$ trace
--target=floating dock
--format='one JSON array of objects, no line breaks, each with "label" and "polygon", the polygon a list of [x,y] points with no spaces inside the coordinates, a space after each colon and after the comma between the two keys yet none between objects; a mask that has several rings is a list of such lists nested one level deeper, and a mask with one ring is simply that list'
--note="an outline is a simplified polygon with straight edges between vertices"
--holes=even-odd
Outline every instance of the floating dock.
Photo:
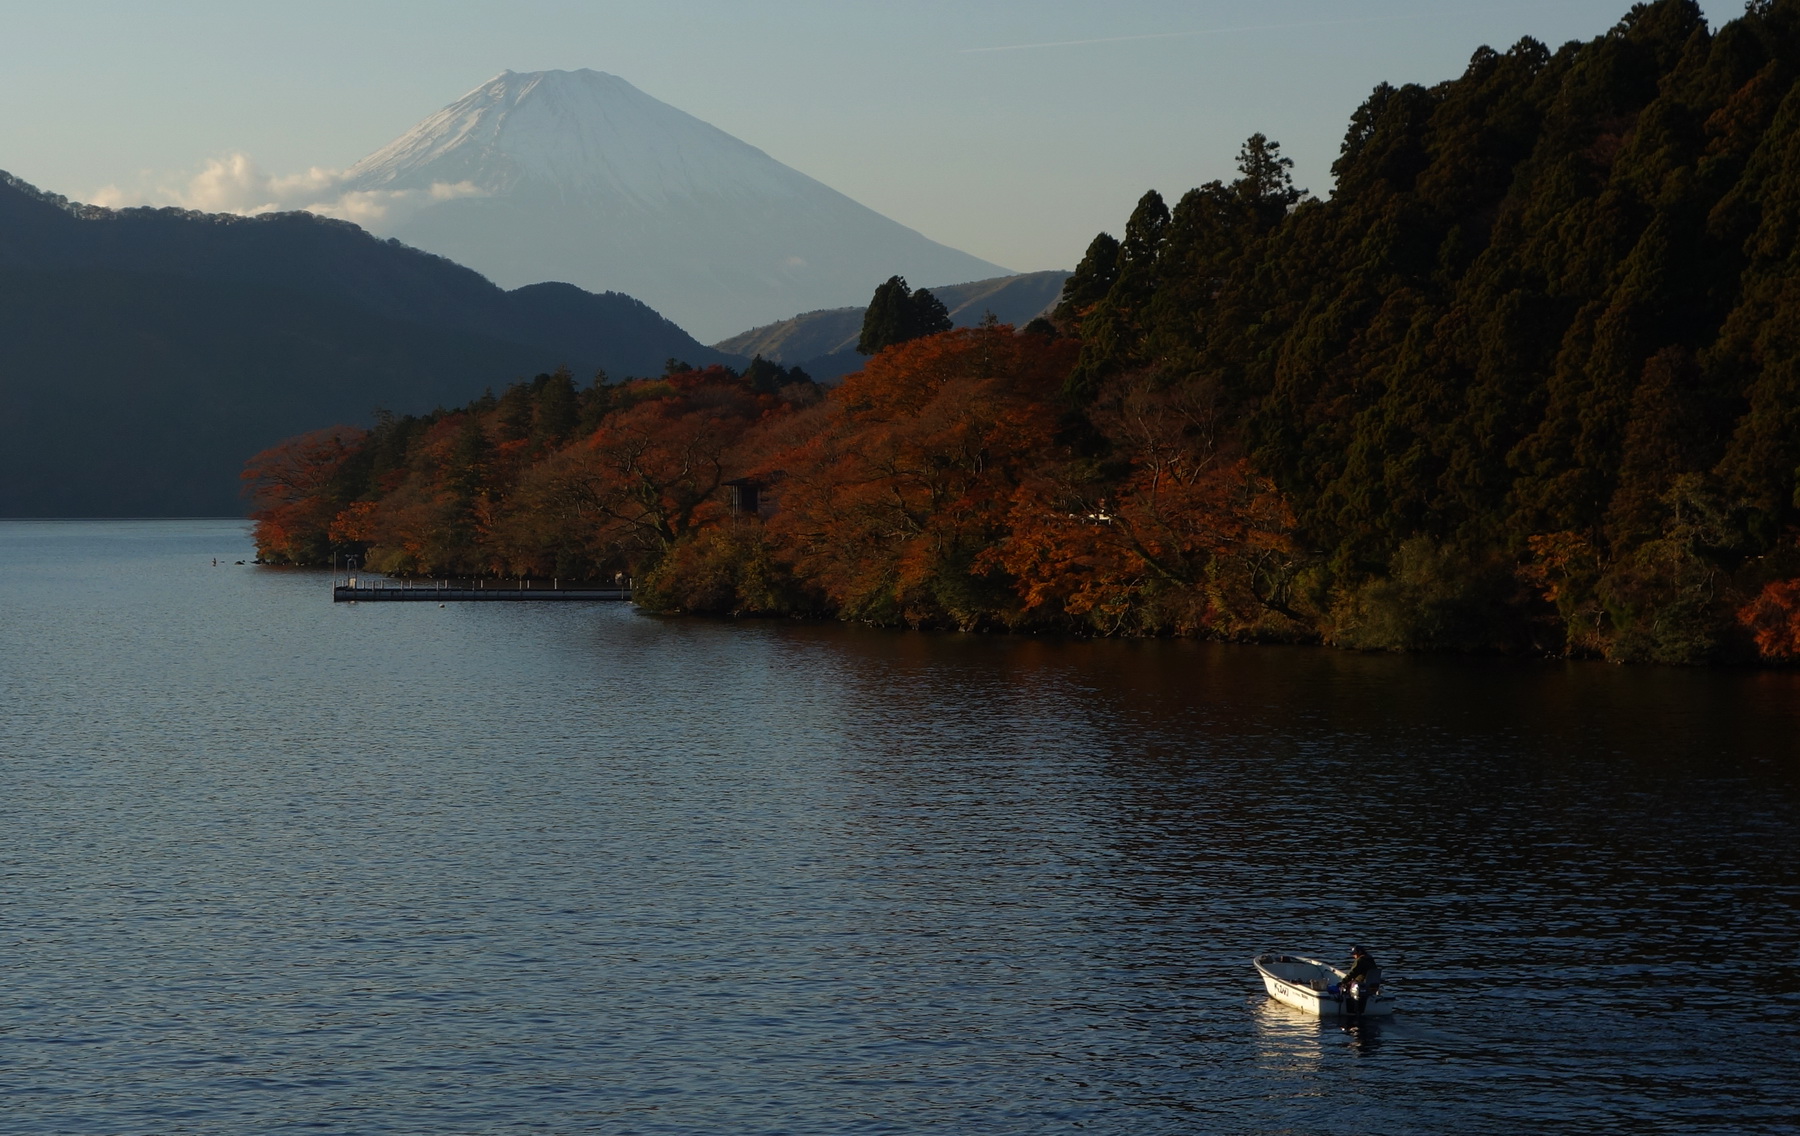
[{"label": "floating dock", "polygon": [[471,601],[494,602],[545,601],[630,601],[632,592],[630,587],[570,587],[533,585],[529,580],[511,585],[498,581],[483,581],[480,587],[418,584],[408,581],[359,581],[351,585],[333,583],[332,602],[460,602]]}]

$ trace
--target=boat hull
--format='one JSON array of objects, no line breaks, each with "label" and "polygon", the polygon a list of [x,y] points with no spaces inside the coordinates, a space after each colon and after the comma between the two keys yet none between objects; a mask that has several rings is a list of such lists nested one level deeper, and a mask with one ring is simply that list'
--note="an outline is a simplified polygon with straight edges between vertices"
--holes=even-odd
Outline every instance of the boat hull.
[{"label": "boat hull", "polygon": [[[1254,962],[1271,998],[1304,1012],[1321,1017],[1346,1016],[1343,996],[1327,989],[1342,979],[1343,972],[1316,959],[1290,955],[1270,954],[1257,957]],[[1392,1015],[1395,1007],[1394,997],[1380,992],[1364,1005],[1360,1017],[1383,1017]]]}]

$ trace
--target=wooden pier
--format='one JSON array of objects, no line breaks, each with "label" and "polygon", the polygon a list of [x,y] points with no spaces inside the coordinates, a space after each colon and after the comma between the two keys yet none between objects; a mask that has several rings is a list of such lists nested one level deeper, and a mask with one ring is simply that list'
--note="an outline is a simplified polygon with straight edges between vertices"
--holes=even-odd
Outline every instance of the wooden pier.
[{"label": "wooden pier", "polygon": [[387,580],[359,580],[349,585],[333,582],[332,602],[434,602],[605,601],[630,601],[632,592],[630,587],[570,587],[533,585],[532,581],[522,581],[511,584],[499,581],[482,581],[476,586],[421,583]]}]

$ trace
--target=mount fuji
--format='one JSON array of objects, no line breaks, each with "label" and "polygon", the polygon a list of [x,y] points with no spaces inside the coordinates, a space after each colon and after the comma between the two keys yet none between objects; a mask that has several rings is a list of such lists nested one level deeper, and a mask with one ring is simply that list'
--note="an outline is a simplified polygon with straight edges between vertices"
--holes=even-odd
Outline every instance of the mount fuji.
[{"label": "mount fuji", "polygon": [[353,194],[423,203],[364,224],[379,233],[477,269],[505,288],[556,279],[592,290],[624,292],[647,303],[705,342],[809,309],[866,303],[876,286],[896,273],[927,287],[993,277],[1008,270],[930,240],[691,115],[650,97],[615,75],[587,70],[501,73],[349,169],[343,186]]}]

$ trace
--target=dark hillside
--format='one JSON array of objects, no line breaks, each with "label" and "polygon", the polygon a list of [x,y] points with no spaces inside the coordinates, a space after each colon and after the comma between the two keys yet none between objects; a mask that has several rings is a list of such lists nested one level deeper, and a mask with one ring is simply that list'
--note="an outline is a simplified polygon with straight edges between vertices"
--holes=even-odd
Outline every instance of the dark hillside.
[{"label": "dark hillside", "polygon": [[1295,202],[1280,168],[1250,156],[1243,181],[1192,190],[1171,210],[1147,196],[1119,240],[1098,239],[1067,292],[1061,318],[1084,339],[1071,393],[1083,401],[1130,382],[1184,390],[1220,407],[1257,463],[1291,496],[1305,540],[1316,550],[1315,598],[1328,639],[1372,647],[1550,647],[1675,662],[1730,652],[1730,611],[1793,547],[1800,512],[1800,120],[1800,3],[1759,2],[1714,35],[1690,0],[1638,5],[1605,37],[1553,51],[1527,38],[1504,53],[1482,48],[1453,82],[1378,88],[1351,120],[1329,199]]},{"label": "dark hillside", "polygon": [[516,344],[384,318],[340,301],[267,287],[92,271],[67,274],[0,272],[0,516],[232,515],[243,511],[237,476],[245,455],[315,421],[366,421],[375,405],[427,408],[527,370],[538,357]]},{"label": "dark hillside", "polygon": [[236,476],[245,455],[319,421],[367,421],[374,407],[410,412],[466,401],[486,387],[567,364],[578,374],[658,374],[671,356],[699,365],[725,360],[634,299],[550,283],[504,292],[472,271],[338,222],[297,213],[250,218],[143,209],[115,211],[75,206],[0,174],[0,515],[122,515],[227,514],[241,511]]}]

